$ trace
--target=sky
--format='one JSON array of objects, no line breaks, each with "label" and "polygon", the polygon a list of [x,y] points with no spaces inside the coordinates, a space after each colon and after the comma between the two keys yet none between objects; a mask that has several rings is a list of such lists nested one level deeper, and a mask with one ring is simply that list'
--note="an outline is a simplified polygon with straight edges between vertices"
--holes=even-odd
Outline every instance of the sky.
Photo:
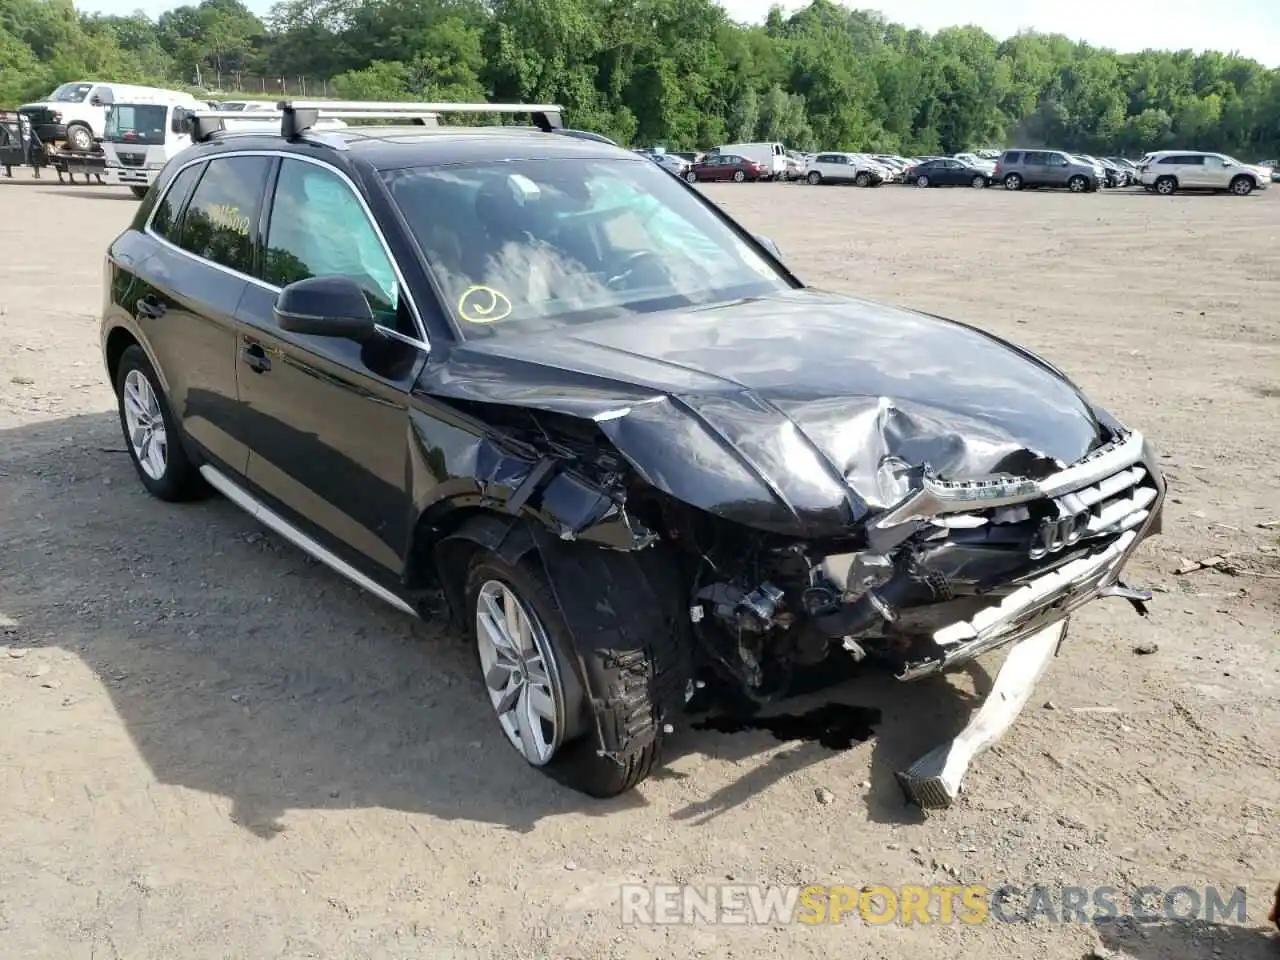
[{"label": "sky", "polygon": [[[1108,0],[1082,9],[1094,11],[1087,18],[1079,5],[1038,0],[1029,4],[1003,0],[901,0],[892,3],[887,0],[846,0],[846,5],[879,11],[889,20],[932,31],[948,26],[975,24],[1001,40],[1023,29],[1062,34],[1095,45],[1132,53],[1146,48],[1236,51],[1272,67],[1280,67],[1280,0]],[[76,5],[87,12],[129,13],[140,8],[153,17],[184,0],[82,0]],[[773,0],[720,0],[736,21],[762,22]],[[269,9],[271,0],[246,0],[248,6],[261,15]],[[788,11],[806,4],[781,0]]]}]

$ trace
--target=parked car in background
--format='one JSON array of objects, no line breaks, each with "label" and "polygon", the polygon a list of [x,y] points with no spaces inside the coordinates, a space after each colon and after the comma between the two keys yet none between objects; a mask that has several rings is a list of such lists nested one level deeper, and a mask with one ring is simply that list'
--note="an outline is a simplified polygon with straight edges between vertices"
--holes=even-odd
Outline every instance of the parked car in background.
[{"label": "parked car in background", "polygon": [[1141,183],[1158,194],[1170,195],[1181,190],[1204,191],[1224,191],[1241,197],[1267,187],[1271,181],[1272,170],[1267,167],[1245,164],[1225,154],[1203,152],[1170,150],[1152,153],[1145,157]]},{"label": "parked car in background", "polygon": [[1100,185],[1111,188],[1123,185],[1121,176],[1114,166],[1105,161],[1091,155],[1075,154],[1076,159],[1092,166],[1099,178]]},{"label": "parked car in background", "polygon": [[753,160],[734,154],[708,154],[700,161],[689,166],[683,176],[690,183],[698,182],[731,181],[738,182],[763,180],[771,178],[771,169]]},{"label": "parked car in background", "polygon": [[986,188],[991,182],[993,171],[985,165],[979,166],[968,164],[953,158],[938,158],[925,161],[908,169],[904,176],[904,182],[924,188],[939,186],[966,186],[976,188]]},{"label": "parked car in background", "polygon": [[856,154],[841,152],[818,153],[809,165],[806,178],[809,183],[815,185],[822,183],[852,183],[863,187],[876,186],[884,182],[886,176],[883,168]]},{"label": "parked car in background", "polygon": [[995,162],[992,160],[985,159],[973,153],[956,153],[952,158],[971,168],[985,169],[988,173],[994,173]]},{"label": "parked car in background", "polygon": [[1140,172],[1136,163],[1127,159],[1119,157],[1104,158],[1125,173],[1127,178],[1127,184],[1135,184],[1140,182]]},{"label": "parked car in background", "polygon": [[801,180],[806,176],[810,159],[810,156],[797,151],[790,150],[786,151],[787,174],[786,180]]},{"label": "parked car in background", "polygon": [[734,155],[756,163],[766,171],[766,176],[782,180],[787,178],[789,171],[786,148],[781,142],[753,142],[721,145],[713,148],[710,153]]},{"label": "parked car in background", "polygon": [[1049,187],[1066,188],[1074,192],[1084,192],[1098,189],[1104,180],[1097,167],[1062,151],[1011,149],[1003,152],[993,172],[993,180],[998,180],[1008,190],[1019,190],[1025,187]]}]

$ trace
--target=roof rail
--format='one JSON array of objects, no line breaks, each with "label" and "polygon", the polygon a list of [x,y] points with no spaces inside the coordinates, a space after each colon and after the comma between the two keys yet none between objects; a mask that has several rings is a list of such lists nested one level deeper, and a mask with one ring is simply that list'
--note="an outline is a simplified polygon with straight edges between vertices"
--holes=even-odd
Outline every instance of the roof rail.
[{"label": "roof rail", "polygon": [[439,114],[450,113],[529,114],[534,126],[547,133],[563,129],[563,107],[552,104],[495,103],[435,103],[314,100],[278,101],[276,110],[234,111],[185,111],[184,128],[196,142],[201,142],[226,129],[225,120],[279,122],[281,134],[285,139],[294,140],[302,137],[323,119],[364,119],[409,120],[419,124],[438,125]]}]

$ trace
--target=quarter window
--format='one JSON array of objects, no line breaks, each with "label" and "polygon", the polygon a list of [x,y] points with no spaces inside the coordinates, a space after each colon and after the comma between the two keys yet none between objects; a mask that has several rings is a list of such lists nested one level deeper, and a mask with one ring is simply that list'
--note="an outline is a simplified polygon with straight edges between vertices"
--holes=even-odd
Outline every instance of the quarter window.
[{"label": "quarter window", "polygon": [[151,229],[158,235],[172,242],[177,242],[179,225],[178,217],[183,205],[204,168],[204,164],[197,163],[179,172],[174,178],[170,186],[157,206],[151,222]]},{"label": "quarter window", "polygon": [[254,240],[260,213],[262,192],[271,159],[258,156],[238,156],[211,160],[205,173],[197,185],[182,221],[179,245],[194,255],[246,274],[252,273]]},{"label": "quarter window", "polygon": [[264,280],[279,287],[314,276],[349,276],[362,286],[373,310],[394,319],[399,297],[393,265],[363,206],[348,184],[336,173],[318,165],[302,161],[285,159],[281,164],[273,201],[264,260]]}]

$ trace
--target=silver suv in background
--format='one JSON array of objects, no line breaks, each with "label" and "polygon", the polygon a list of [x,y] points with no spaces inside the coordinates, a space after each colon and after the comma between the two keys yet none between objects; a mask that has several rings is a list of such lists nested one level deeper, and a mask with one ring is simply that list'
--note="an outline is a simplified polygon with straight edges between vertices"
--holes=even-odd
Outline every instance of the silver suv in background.
[{"label": "silver suv in background", "polygon": [[1271,170],[1265,167],[1242,163],[1225,154],[1189,151],[1161,151],[1145,156],[1141,165],[1141,182],[1145,188],[1163,195],[1170,195],[1180,190],[1228,191],[1234,195],[1245,196],[1269,185]]},{"label": "silver suv in background", "polygon": [[1025,187],[1064,187],[1074,192],[1096,191],[1102,182],[1097,168],[1062,151],[1011,149],[1003,152],[996,164],[992,178],[1009,190],[1019,190]]}]

